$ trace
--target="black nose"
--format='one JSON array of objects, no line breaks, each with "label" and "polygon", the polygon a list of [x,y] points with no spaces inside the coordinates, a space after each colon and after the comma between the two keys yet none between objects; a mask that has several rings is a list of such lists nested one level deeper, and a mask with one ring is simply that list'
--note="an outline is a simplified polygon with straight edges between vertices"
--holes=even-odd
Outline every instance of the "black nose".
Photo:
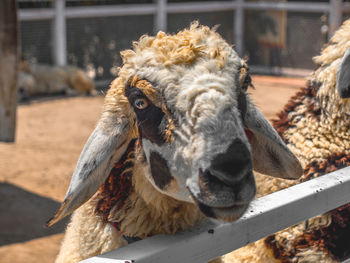
[{"label": "black nose", "polygon": [[212,160],[211,165],[208,169],[211,174],[221,180],[230,185],[235,184],[239,181],[241,181],[244,176],[251,172],[252,166],[251,154],[247,146],[240,139],[236,138],[229,146],[225,153],[220,153]]}]

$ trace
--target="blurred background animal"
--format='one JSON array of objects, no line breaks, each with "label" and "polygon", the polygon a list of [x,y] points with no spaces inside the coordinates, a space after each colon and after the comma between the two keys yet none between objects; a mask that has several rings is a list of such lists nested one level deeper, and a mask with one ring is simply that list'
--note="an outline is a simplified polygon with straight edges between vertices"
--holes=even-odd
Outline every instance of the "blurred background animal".
[{"label": "blurred background animal", "polygon": [[61,67],[35,63],[30,63],[22,59],[20,62],[20,67],[18,81],[19,102],[28,99],[33,96],[40,95],[66,94],[69,95],[96,95],[95,85],[93,80],[87,76],[87,74],[81,69],[74,66],[67,66]]}]

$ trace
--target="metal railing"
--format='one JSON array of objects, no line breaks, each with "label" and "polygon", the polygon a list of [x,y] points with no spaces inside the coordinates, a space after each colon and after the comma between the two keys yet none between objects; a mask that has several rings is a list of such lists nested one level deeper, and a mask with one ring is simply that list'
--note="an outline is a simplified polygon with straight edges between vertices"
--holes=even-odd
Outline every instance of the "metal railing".
[{"label": "metal railing", "polygon": [[233,27],[234,42],[236,51],[243,56],[244,32],[244,10],[278,10],[304,12],[322,12],[329,13],[329,38],[340,25],[342,18],[342,12],[350,12],[350,3],[345,3],[341,0],[332,0],[328,3],[322,2],[272,2],[245,2],[245,0],[198,2],[168,3],[167,0],[156,0],[156,2],[151,4],[139,4],[80,7],[65,7],[65,0],[54,0],[54,8],[36,9],[27,9],[19,10],[19,19],[22,21],[30,20],[53,19],[54,24],[53,29],[54,30],[53,37],[54,41],[53,50],[55,64],[64,66],[67,62],[66,25],[66,19],[72,18],[118,16],[135,15],[154,15],[154,31],[167,30],[167,14],[178,13],[203,12],[228,11],[231,10],[235,13],[232,29]]},{"label": "metal railing", "polygon": [[[331,173],[271,194],[260,198],[252,202],[247,211],[240,219],[233,223],[223,224],[208,222],[188,231],[174,235],[160,235],[148,238],[99,256],[93,257],[81,262],[88,263],[144,263],[165,262],[169,263],[182,262],[202,263],[225,254],[292,225],[299,223],[309,218],[331,210],[350,202],[350,166]],[[349,259],[344,262],[349,263]]]}]

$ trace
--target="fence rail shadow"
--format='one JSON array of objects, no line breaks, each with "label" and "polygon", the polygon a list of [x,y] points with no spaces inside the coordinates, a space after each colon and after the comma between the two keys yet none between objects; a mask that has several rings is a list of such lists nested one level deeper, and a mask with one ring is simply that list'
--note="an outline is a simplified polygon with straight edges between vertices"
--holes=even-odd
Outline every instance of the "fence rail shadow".
[{"label": "fence rail shadow", "polygon": [[66,225],[69,219],[67,218],[50,228],[46,228],[44,225],[46,221],[52,216],[59,207],[60,203],[56,201],[25,190],[9,183],[0,183],[0,246],[6,245],[19,242],[23,242],[38,238],[60,233],[64,231]]}]

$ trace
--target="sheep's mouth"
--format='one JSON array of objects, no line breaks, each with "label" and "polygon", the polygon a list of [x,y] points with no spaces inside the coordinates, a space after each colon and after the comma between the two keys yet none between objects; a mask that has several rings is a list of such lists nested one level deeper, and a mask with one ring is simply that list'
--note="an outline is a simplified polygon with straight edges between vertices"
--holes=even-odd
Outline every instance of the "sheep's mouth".
[{"label": "sheep's mouth", "polygon": [[252,199],[254,198],[256,191],[254,176],[251,170],[250,170],[239,180],[235,182],[228,182],[221,180],[214,176],[209,172],[202,172],[200,169],[198,179],[193,185],[193,182],[189,184],[187,188],[193,200],[204,215],[208,217],[231,222],[237,220],[244,213]]},{"label": "sheep's mouth", "polygon": [[225,207],[212,207],[207,205],[195,198],[191,191],[190,192],[192,197],[195,202],[200,210],[205,216],[227,222],[232,222],[240,218],[246,210],[247,209],[249,204],[236,204],[231,206]]},{"label": "sheep's mouth", "polygon": [[206,204],[195,198],[191,191],[189,191],[191,195],[192,198],[202,213],[207,217],[220,220],[226,222],[231,222],[235,221],[241,217],[247,209],[249,205],[249,203],[241,204],[235,204],[231,206],[221,207],[216,207],[210,206]]}]

